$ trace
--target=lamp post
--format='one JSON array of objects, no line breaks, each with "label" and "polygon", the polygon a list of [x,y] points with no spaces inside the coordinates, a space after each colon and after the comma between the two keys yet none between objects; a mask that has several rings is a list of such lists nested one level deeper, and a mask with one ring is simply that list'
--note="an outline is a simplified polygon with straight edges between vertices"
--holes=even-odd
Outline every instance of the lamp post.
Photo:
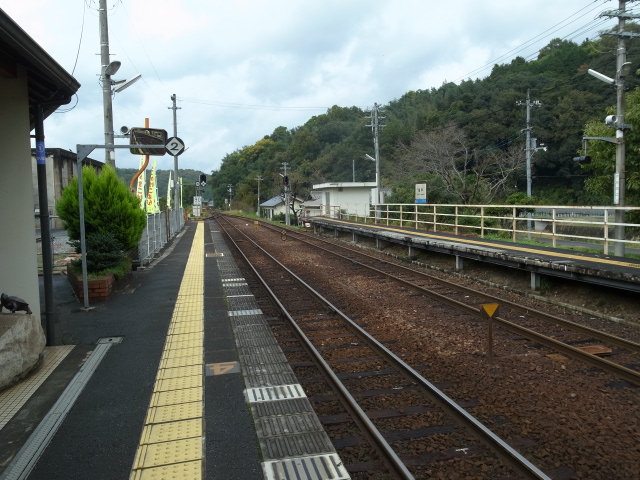
[{"label": "lamp post", "polygon": [[[636,17],[637,14],[625,15],[626,0],[619,0],[619,9],[617,13],[609,12],[603,12],[603,16],[618,16],[618,45],[616,59],[616,75],[614,79],[589,68],[588,73],[602,82],[616,86],[616,115],[607,117],[604,123],[616,129],[615,138],[605,140],[610,141],[616,145],[616,161],[614,179],[613,204],[619,207],[625,207],[625,192],[626,188],[625,167],[625,156],[626,152],[625,145],[624,130],[632,126],[624,123],[625,106],[624,87],[624,79],[630,72],[631,63],[626,61],[626,55],[625,36],[637,36],[637,34],[629,34],[624,31],[626,18]],[[625,229],[624,225],[625,219],[624,209],[620,208],[614,214],[615,223],[614,230],[614,238],[619,241],[614,242],[614,255],[624,257],[625,253]]]},{"label": "lamp post", "polygon": [[115,167],[115,152],[113,148],[108,147],[114,144],[113,113],[112,108],[112,95],[123,90],[138,80],[142,76],[139,74],[129,80],[121,80],[115,81],[110,78],[120,69],[121,64],[118,60],[110,61],[108,32],[108,20],[106,4],[106,0],[100,0],[99,7],[99,23],[101,50],[101,73],[100,77],[102,85],[104,118],[104,126],[105,144],[107,147],[105,150],[105,163]]}]

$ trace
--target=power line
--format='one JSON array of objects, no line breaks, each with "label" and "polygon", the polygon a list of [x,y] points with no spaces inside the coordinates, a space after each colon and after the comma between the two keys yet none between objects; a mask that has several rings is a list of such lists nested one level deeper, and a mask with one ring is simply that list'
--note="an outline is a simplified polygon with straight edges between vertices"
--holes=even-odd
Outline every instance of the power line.
[{"label": "power line", "polygon": [[146,56],[148,60],[158,79],[164,88],[166,88],[159,75],[144,45],[135,27],[135,24],[132,22],[125,5],[122,0],[119,0],[119,3],[122,4],[124,10],[128,20],[132,27],[140,44],[141,45]]},{"label": "power line", "polygon": [[[588,7],[583,8],[539,34],[488,63],[482,66],[477,68],[454,81],[458,81],[469,77],[491,67],[497,63],[519,52],[549,36],[561,29],[583,17],[589,13],[600,7],[596,6],[579,17],[561,27],[558,27],[563,24],[573,17],[577,15]],[[608,0],[594,0],[594,3],[610,1]],[[552,30],[557,27],[559,28]]]},{"label": "power line", "polygon": [[82,21],[80,37],[77,52],[76,59],[71,73],[72,77],[74,73],[76,68],[79,56],[81,46],[82,42],[84,26],[86,10],[86,2],[84,2],[83,5],[83,10]]},{"label": "power line", "polygon": [[303,111],[308,111],[327,110],[331,107],[321,106],[288,106],[268,105],[248,104],[224,102],[213,100],[205,100],[181,98],[181,101],[189,103],[199,104],[227,108],[249,109],[256,110],[280,110]]}]

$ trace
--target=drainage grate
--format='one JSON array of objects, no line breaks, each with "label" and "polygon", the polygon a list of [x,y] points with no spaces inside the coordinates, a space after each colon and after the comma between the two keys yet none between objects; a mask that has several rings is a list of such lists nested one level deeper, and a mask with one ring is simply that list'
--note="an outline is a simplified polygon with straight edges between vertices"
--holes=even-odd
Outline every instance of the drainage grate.
[{"label": "drainage grate", "polygon": [[308,457],[296,458],[265,462],[263,464],[263,471],[267,480],[276,480],[288,478],[304,480],[318,480],[322,479],[343,480],[351,479],[340,458],[335,454],[324,455]]},{"label": "drainage grate", "polygon": [[111,344],[122,343],[124,337],[120,336],[114,336],[112,337],[106,337],[100,338],[97,342],[97,344]]},{"label": "drainage grate", "polygon": [[294,384],[290,385],[283,385],[272,387],[265,387],[246,389],[246,397],[249,403],[275,401],[296,398],[305,398],[306,396],[302,388],[299,384]]}]

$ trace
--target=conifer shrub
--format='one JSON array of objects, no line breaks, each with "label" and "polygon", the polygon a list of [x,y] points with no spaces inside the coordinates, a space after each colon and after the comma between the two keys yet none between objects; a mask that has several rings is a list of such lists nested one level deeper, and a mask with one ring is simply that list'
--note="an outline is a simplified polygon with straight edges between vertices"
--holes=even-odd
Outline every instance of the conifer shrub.
[{"label": "conifer shrub", "polygon": [[[132,193],[124,182],[118,178],[114,169],[105,165],[99,175],[92,166],[82,166],[85,228],[85,237],[87,252],[87,267],[89,272],[95,273],[103,270],[102,266],[119,264],[114,259],[121,260],[126,257],[124,252],[136,248],[146,225],[146,214],[140,207],[140,202],[136,195]],[[56,205],[57,211],[70,238],[70,243],[80,249],[80,217],[78,197],[78,180],[74,177],[63,191]]]}]

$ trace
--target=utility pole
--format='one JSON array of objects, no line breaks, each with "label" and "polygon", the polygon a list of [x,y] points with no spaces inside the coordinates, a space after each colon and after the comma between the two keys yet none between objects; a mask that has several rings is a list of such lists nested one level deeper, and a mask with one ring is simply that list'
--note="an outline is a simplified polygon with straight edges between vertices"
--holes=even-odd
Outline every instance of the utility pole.
[{"label": "utility pole", "polygon": [[108,17],[107,13],[106,0],[100,0],[99,5],[99,19],[101,52],[101,78],[103,95],[104,125],[105,145],[108,145],[105,149],[105,163],[115,167],[115,149],[107,147],[114,144],[114,137],[111,88],[112,87],[111,76],[114,72],[109,72],[110,61],[108,31]]},{"label": "utility pole", "polygon": [[532,184],[531,161],[532,153],[538,149],[532,144],[531,134],[532,130],[531,124],[531,116],[530,111],[532,106],[539,107],[543,105],[537,100],[532,102],[530,99],[530,89],[528,88],[526,102],[523,104],[520,100],[515,104],[519,106],[526,105],[526,128],[524,129],[526,132],[526,145],[525,149],[526,155],[527,188],[527,197],[532,197]]},{"label": "utility pole", "polygon": [[[600,17],[618,18],[618,29],[602,33],[618,36],[618,43],[616,55],[616,73],[615,80],[591,69],[587,70],[589,74],[608,84],[613,84],[616,88],[616,115],[607,117],[604,123],[616,129],[616,138],[592,137],[585,137],[585,139],[593,139],[609,141],[616,145],[616,159],[614,179],[613,204],[619,207],[625,207],[626,178],[625,169],[625,159],[626,151],[624,131],[632,126],[624,123],[625,108],[624,79],[630,72],[631,63],[626,61],[626,51],[625,38],[640,37],[638,33],[624,32],[626,19],[640,18],[640,14],[626,13],[626,0],[619,0],[619,9],[601,12]],[[614,213],[614,239],[619,240],[614,243],[614,256],[625,257],[625,214],[624,209],[621,208]]]},{"label": "utility pole", "polygon": [[[182,108],[176,106],[176,102],[177,98],[175,94],[170,97],[172,101],[172,107],[166,107],[173,110],[173,136],[177,138],[177,109]],[[180,224],[179,219],[179,195],[178,188],[174,187],[175,210],[176,220],[176,229],[178,229]],[[178,175],[178,156],[174,154],[174,176],[177,183]]]},{"label": "utility pole", "polygon": [[290,226],[290,213],[289,209],[290,201],[290,196],[287,172],[287,168],[288,164],[287,162],[282,162],[284,172],[283,179],[284,190],[285,200],[285,224]]},{"label": "utility pole", "polygon": [[375,103],[370,116],[366,117],[372,119],[371,124],[366,126],[373,128],[372,129],[374,136],[374,155],[376,166],[376,196],[375,200],[376,208],[376,216],[379,216],[380,212],[378,206],[381,202],[380,181],[380,170],[379,147],[379,129],[386,125],[380,125],[379,120],[387,117],[379,116],[379,105]]},{"label": "utility pole", "polygon": [[257,203],[257,207],[256,216],[260,217],[260,182],[262,179],[262,178],[259,174],[255,179],[258,183]]}]

